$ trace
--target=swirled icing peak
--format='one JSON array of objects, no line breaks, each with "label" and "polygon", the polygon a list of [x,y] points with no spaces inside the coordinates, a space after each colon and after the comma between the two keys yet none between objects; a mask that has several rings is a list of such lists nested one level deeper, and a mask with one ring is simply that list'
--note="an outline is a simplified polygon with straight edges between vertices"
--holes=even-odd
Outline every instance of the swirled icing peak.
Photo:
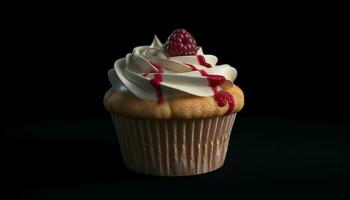
[{"label": "swirled icing peak", "polygon": [[152,44],[148,46],[139,46],[134,48],[132,52],[127,54],[125,58],[121,58],[116,61],[113,68],[109,72],[109,79],[114,89],[119,90],[123,90],[127,89],[140,99],[157,101],[161,103],[166,99],[174,98],[185,95],[206,96],[213,96],[217,99],[215,95],[223,93],[222,88],[223,85],[232,85],[237,75],[237,71],[228,64],[217,65],[218,58],[213,55],[204,54],[202,48],[198,47],[195,55],[175,56],[170,56],[166,53],[162,44],[156,35],[154,37]]}]

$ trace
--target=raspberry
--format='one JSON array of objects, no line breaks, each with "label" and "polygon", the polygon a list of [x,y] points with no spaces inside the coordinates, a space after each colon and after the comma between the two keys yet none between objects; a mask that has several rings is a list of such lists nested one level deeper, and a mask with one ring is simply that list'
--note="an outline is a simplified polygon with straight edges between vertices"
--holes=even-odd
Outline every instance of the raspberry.
[{"label": "raspberry", "polygon": [[172,33],[168,38],[168,39],[164,45],[164,49],[166,54],[169,56],[180,56],[195,55],[198,49],[197,44],[195,40],[191,34],[184,29],[177,29],[172,32]]}]

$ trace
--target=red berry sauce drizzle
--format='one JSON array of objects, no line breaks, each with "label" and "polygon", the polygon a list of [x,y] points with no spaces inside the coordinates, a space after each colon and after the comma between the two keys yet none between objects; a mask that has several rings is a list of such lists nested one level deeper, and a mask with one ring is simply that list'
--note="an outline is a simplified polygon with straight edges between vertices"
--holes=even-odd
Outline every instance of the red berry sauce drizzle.
[{"label": "red berry sauce drizzle", "polygon": [[[184,64],[190,67],[192,71],[199,71],[201,75],[207,79],[210,86],[214,94],[214,99],[218,105],[218,106],[222,107],[226,105],[227,104],[229,105],[229,109],[227,110],[226,115],[231,113],[233,111],[234,107],[234,102],[233,98],[231,94],[225,91],[221,90],[222,91],[217,91],[217,86],[218,86],[224,83],[225,79],[225,77],[220,75],[215,75],[209,74],[205,71],[203,70],[199,70],[194,66],[190,64]],[[151,64],[158,70],[153,70],[147,73],[143,74],[144,77],[151,73],[155,73],[153,78],[151,79],[150,80],[151,85],[155,88],[157,97],[157,100],[158,104],[162,104],[164,101],[164,99],[162,91],[160,85],[163,80],[162,74],[163,72],[162,68],[158,65],[151,62]],[[207,67],[211,65],[205,61],[204,57],[202,57],[203,60],[205,64],[203,66]],[[199,64],[202,65],[201,61]],[[198,61],[200,60],[199,58]]]},{"label": "red berry sauce drizzle", "polygon": [[158,104],[162,104],[164,101],[163,95],[162,91],[160,87],[160,83],[163,81],[162,74],[158,73],[157,73],[153,76],[155,77],[151,79],[150,82],[155,89],[156,91],[157,96]]},{"label": "red berry sauce drizzle", "polygon": [[162,74],[160,73],[163,73],[163,69],[158,65],[151,62],[150,62],[156,69],[157,70],[153,70],[142,75],[145,77],[149,74],[151,73],[155,73],[153,78],[151,79],[150,80],[151,85],[155,88],[157,97],[157,100],[158,104],[162,104],[164,101],[163,94],[160,85],[163,80]]},{"label": "red berry sauce drizzle", "polygon": [[212,67],[211,64],[207,63],[204,56],[202,55],[197,55],[197,59],[200,65],[204,66],[208,68],[211,68]]},{"label": "red berry sauce drizzle", "polygon": [[[223,107],[227,104],[229,105],[229,109],[227,110],[226,115],[231,114],[234,109],[234,102],[233,98],[231,94],[223,90],[219,91],[217,91],[217,86],[221,85],[225,81],[225,77],[224,77],[220,75],[215,75],[209,74],[205,71],[203,70],[199,70],[194,66],[189,64],[184,64],[190,67],[192,71],[199,71],[202,76],[206,77],[212,90],[214,94],[214,99],[218,105],[218,106]],[[207,67],[213,67],[208,63],[207,63],[204,57],[205,56],[198,56],[198,61],[200,65]]]},{"label": "red berry sauce drizzle", "polygon": [[198,69],[194,66],[190,64],[184,63],[186,66],[187,64],[188,68],[189,66],[192,71],[197,71]]},{"label": "red berry sauce drizzle", "polygon": [[149,75],[147,74],[154,73],[163,73],[163,71],[161,67],[161,66],[158,65],[153,63],[154,62],[150,62],[152,65],[153,66],[157,69],[155,70],[153,70],[142,75],[145,77]]}]

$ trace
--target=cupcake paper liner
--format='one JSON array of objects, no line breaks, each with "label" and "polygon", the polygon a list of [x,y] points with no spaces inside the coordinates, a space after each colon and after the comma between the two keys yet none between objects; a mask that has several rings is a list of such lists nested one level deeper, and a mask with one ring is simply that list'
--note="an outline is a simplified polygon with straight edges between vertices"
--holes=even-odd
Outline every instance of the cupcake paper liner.
[{"label": "cupcake paper liner", "polygon": [[134,171],[145,174],[163,176],[184,176],[202,174],[215,170],[221,167],[224,163],[228,146],[230,136],[236,113],[218,117],[194,120],[154,120],[134,119],[116,115],[117,114],[111,114],[116,131],[124,163],[126,167]]}]

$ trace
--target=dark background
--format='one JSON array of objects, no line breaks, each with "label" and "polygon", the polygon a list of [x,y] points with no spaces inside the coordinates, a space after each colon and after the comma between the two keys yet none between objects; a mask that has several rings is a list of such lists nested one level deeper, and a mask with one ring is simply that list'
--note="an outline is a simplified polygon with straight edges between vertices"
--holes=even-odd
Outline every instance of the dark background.
[{"label": "dark background", "polygon": [[[4,17],[5,61],[3,68],[3,111],[5,134],[5,153],[6,173],[10,178],[5,180],[15,189],[14,193],[24,198],[33,195],[63,198],[67,195],[91,197],[89,191],[97,191],[96,196],[106,194],[113,196],[120,192],[127,194],[134,187],[147,191],[154,187],[160,187],[164,191],[172,192],[174,187],[185,188],[193,186],[216,189],[238,187],[242,197],[251,190],[277,192],[271,188],[278,187],[279,195],[295,194],[290,188],[300,188],[296,191],[322,196],[318,191],[328,191],[328,196],[344,193],[349,176],[347,159],[349,138],[349,108],[347,67],[348,47],[345,43],[345,12],[341,10],[342,6],[322,4],[305,5],[287,4],[268,4],[243,6],[224,4],[187,3],[170,5],[144,3],[140,4],[134,2],[103,7],[95,4],[23,4],[10,6]],[[165,179],[138,175],[130,172],[123,167],[112,125],[102,103],[104,93],[110,86],[106,73],[112,67],[115,60],[124,56],[136,46],[150,44],[155,33],[163,43],[174,28],[185,28],[193,34],[205,53],[216,55],[221,64],[227,63],[235,66],[238,72],[237,83],[246,94],[246,106],[239,115],[235,138],[228,153],[230,157],[222,170],[212,174],[191,178]],[[212,184],[220,181],[221,185]]]},{"label": "dark background", "polygon": [[[8,27],[3,31],[9,35],[5,40],[8,44],[6,53],[10,53],[10,64],[4,71],[10,70],[9,76],[14,77],[7,81],[8,99],[13,106],[9,107],[8,112],[13,118],[23,118],[18,116],[24,114],[31,118],[63,118],[77,116],[101,115],[105,114],[101,104],[104,92],[110,87],[106,74],[116,59],[123,57],[136,46],[150,44],[155,33],[164,42],[173,29],[184,27],[193,34],[206,53],[216,55],[221,63],[237,64],[238,78],[236,82],[246,93],[247,105],[243,115],[274,115],[298,118],[320,118],[341,120],[349,117],[345,115],[349,110],[347,94],[346,57],[345,33],[346,27],[344,23],[345,13],[328,5],[280,5],[276,4],[239,7],[227,4],[215,4],[211,6],[200,8],[193,4],[188,8],[189,12],[172,14],[176,9],[171,7],[146,9],[145,5],[136,6],[129,4],[112,6],[108,10],[93,4],[69,5],[51,5],[41,8],[32,5],[28,8],[24,5],[6,16]],[[122,11],[133,8],[134,12]]]}]

